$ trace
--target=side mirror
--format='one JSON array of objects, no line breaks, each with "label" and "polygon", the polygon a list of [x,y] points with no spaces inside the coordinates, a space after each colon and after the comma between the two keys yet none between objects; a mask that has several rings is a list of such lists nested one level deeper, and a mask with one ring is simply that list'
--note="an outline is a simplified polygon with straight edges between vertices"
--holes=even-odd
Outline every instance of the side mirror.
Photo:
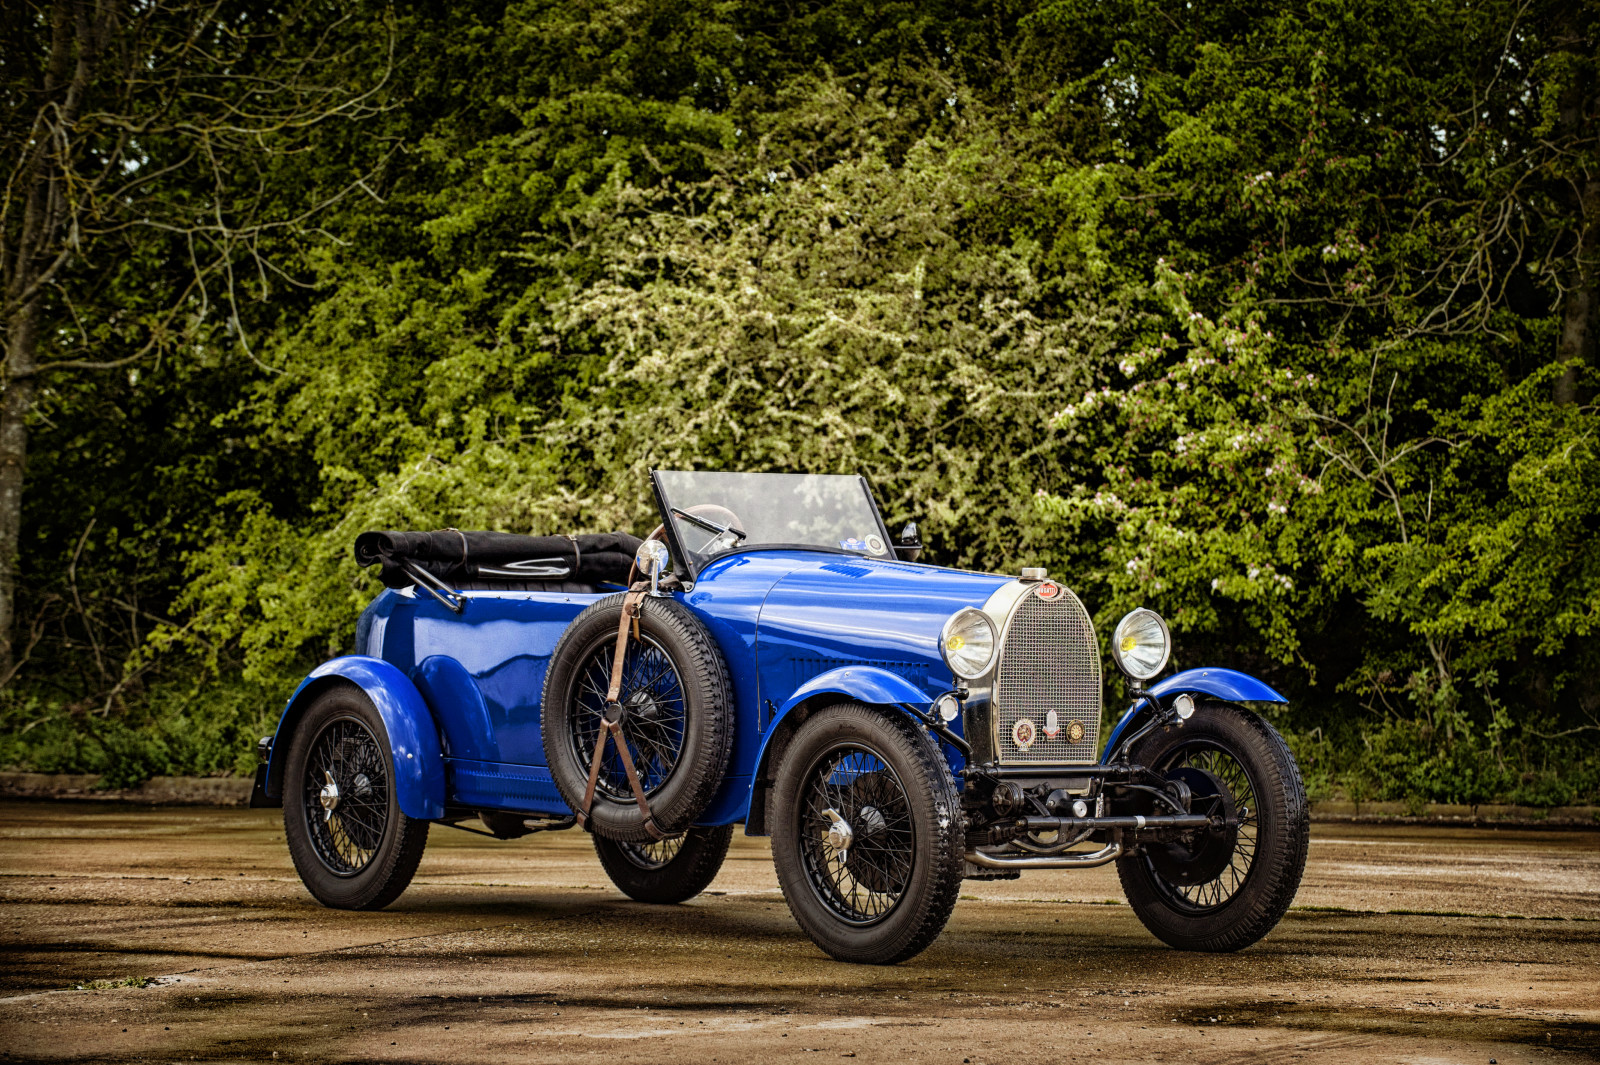
[{"label": "side mirror", "polygon": [[650,594],[658,596],[662,594],[659,589],[659,582],[662,575],[668,571],[670,563],[668,548],[662,541],[650,539],[642,542],[636,553],[635,564],[639,572],[649,578],[651,583]]},{"label": "side mirror", "polygon": [[895,554],[898,559],[906,561],[915,561],[921,554],[923,547],[918,528],[915,522],[908,522],[904,527],[892,546]]}]

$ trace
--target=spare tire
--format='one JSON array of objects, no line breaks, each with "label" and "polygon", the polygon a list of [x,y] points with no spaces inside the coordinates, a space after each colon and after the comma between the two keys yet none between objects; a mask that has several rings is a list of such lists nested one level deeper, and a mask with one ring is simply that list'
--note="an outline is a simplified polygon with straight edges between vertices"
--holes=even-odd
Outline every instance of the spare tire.
[{"label": "spare tire", "polygon": [[[639,638],[628,637],[619,701],[623,709],[621,728],[657,829],[669,835],[687,830],[707,808],[725,776],[733,740],[732,689],[725,660],[704,625],[685,607],[673,600],[646,596],[640,603]],[[550,773],[565,802],[576,812],[582,808],[594,747],[600,738],[624,596],[620,593],[595,602],[574,619],[555,646],[542,694],[541,731]],[[620,842],[644,843],[651,840],[614,741],[607,741],[590,815],[593,833]]]}]

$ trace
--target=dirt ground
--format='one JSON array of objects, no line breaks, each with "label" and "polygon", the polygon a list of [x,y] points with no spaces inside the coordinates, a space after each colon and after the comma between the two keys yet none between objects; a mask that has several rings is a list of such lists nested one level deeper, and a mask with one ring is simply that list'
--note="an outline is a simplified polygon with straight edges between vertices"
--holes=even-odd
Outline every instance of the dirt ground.
[{"label": "dirt ground", "polygon": [[969,883],[945,935],[922,956],[894,968],[843,966],[824,957],[795,927],[778,892],[765,840],[741,837],[711,892],[684,906],[657,908],[629,902],[607,882],[585,836],[569,831],[504,843],[436,827],[415,884],[389,911],[356,915],[319,908],[295,879],[275,810],[128,807],[59,802],[0,805],[0,1060],[465,1062],[819,1062],[840,1058],[892,1063],[1111,1062],[1600,1062],[1600,832],[1317,825],[1298,905],[1264,942],[1230,957],[1177,953],[1152,939],[1122,902],[1114,871],[1030,872],[1017,882]]}]

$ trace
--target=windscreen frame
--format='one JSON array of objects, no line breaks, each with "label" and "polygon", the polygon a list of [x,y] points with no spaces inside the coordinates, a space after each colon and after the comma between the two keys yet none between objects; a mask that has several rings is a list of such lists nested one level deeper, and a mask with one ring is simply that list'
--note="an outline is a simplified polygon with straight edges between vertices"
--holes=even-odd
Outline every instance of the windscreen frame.
[{"label": "windscreen frame", "polygon": [[[671,554],[673,569],[686,583],[692,583],[706,567],[713,563],[739,554],[778,550],[801,550],[837,555],[848,558],[866,558],[892,562],[897,560],[889,534],[876,499],[866,478],[858,474],[853,477],[861,488],[879,535],[886,547],[886,555],[878,556],[820,544],[779,542],[741,545],[702,560],[685,549],[681,541],[661,478],[663,473],[750,473],[754,475],[784,471],[742,471],[664,470],[652,467],[650,471],[651,484],[661,522]],[[825,476],[851,476],[847,475],[820,475]]]}]

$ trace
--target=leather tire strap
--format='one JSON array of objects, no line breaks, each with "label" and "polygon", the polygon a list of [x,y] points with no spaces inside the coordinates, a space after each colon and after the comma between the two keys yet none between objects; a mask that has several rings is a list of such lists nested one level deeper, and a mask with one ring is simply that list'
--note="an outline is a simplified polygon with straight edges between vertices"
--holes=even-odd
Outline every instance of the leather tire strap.
[{"label": "leather tire strap", "polygon": [[[655,824],[619,721],[607,719],[603,723],[591,759],[589,775],[581,810],[576,812],[576,824],[582,828],[589,820],[606,743],[609,738],[615,743],[634,797],[643,818],[643,826],[652,839],[658,841],[666,837]],[[624,597],[607,700],[607,714],[619,702],[624,661],[631,627],[634,639],[639,639],[639,624],[640,606],[646,591],[642,586],[631,589]]]},{"label": "leather tire strap", "polygon": [[581,828],[586,825],[591,810],[606,741],[611,734],[610,729],[611,723],[605,722],[597,738],[591,761],[590,770],[581,809],[575,812],[576,825]]},{"label": "leather tire strap", "polygon": [[626,593],[623,600],[621,621],[619,626],[609,687],[606,700],[608,710],[612,704],[616,704],[620,696],[621,680],[631,621],[634,639],[639,638],[639,622],[640,604],[646,592],[641,589],[633,589]]}]

